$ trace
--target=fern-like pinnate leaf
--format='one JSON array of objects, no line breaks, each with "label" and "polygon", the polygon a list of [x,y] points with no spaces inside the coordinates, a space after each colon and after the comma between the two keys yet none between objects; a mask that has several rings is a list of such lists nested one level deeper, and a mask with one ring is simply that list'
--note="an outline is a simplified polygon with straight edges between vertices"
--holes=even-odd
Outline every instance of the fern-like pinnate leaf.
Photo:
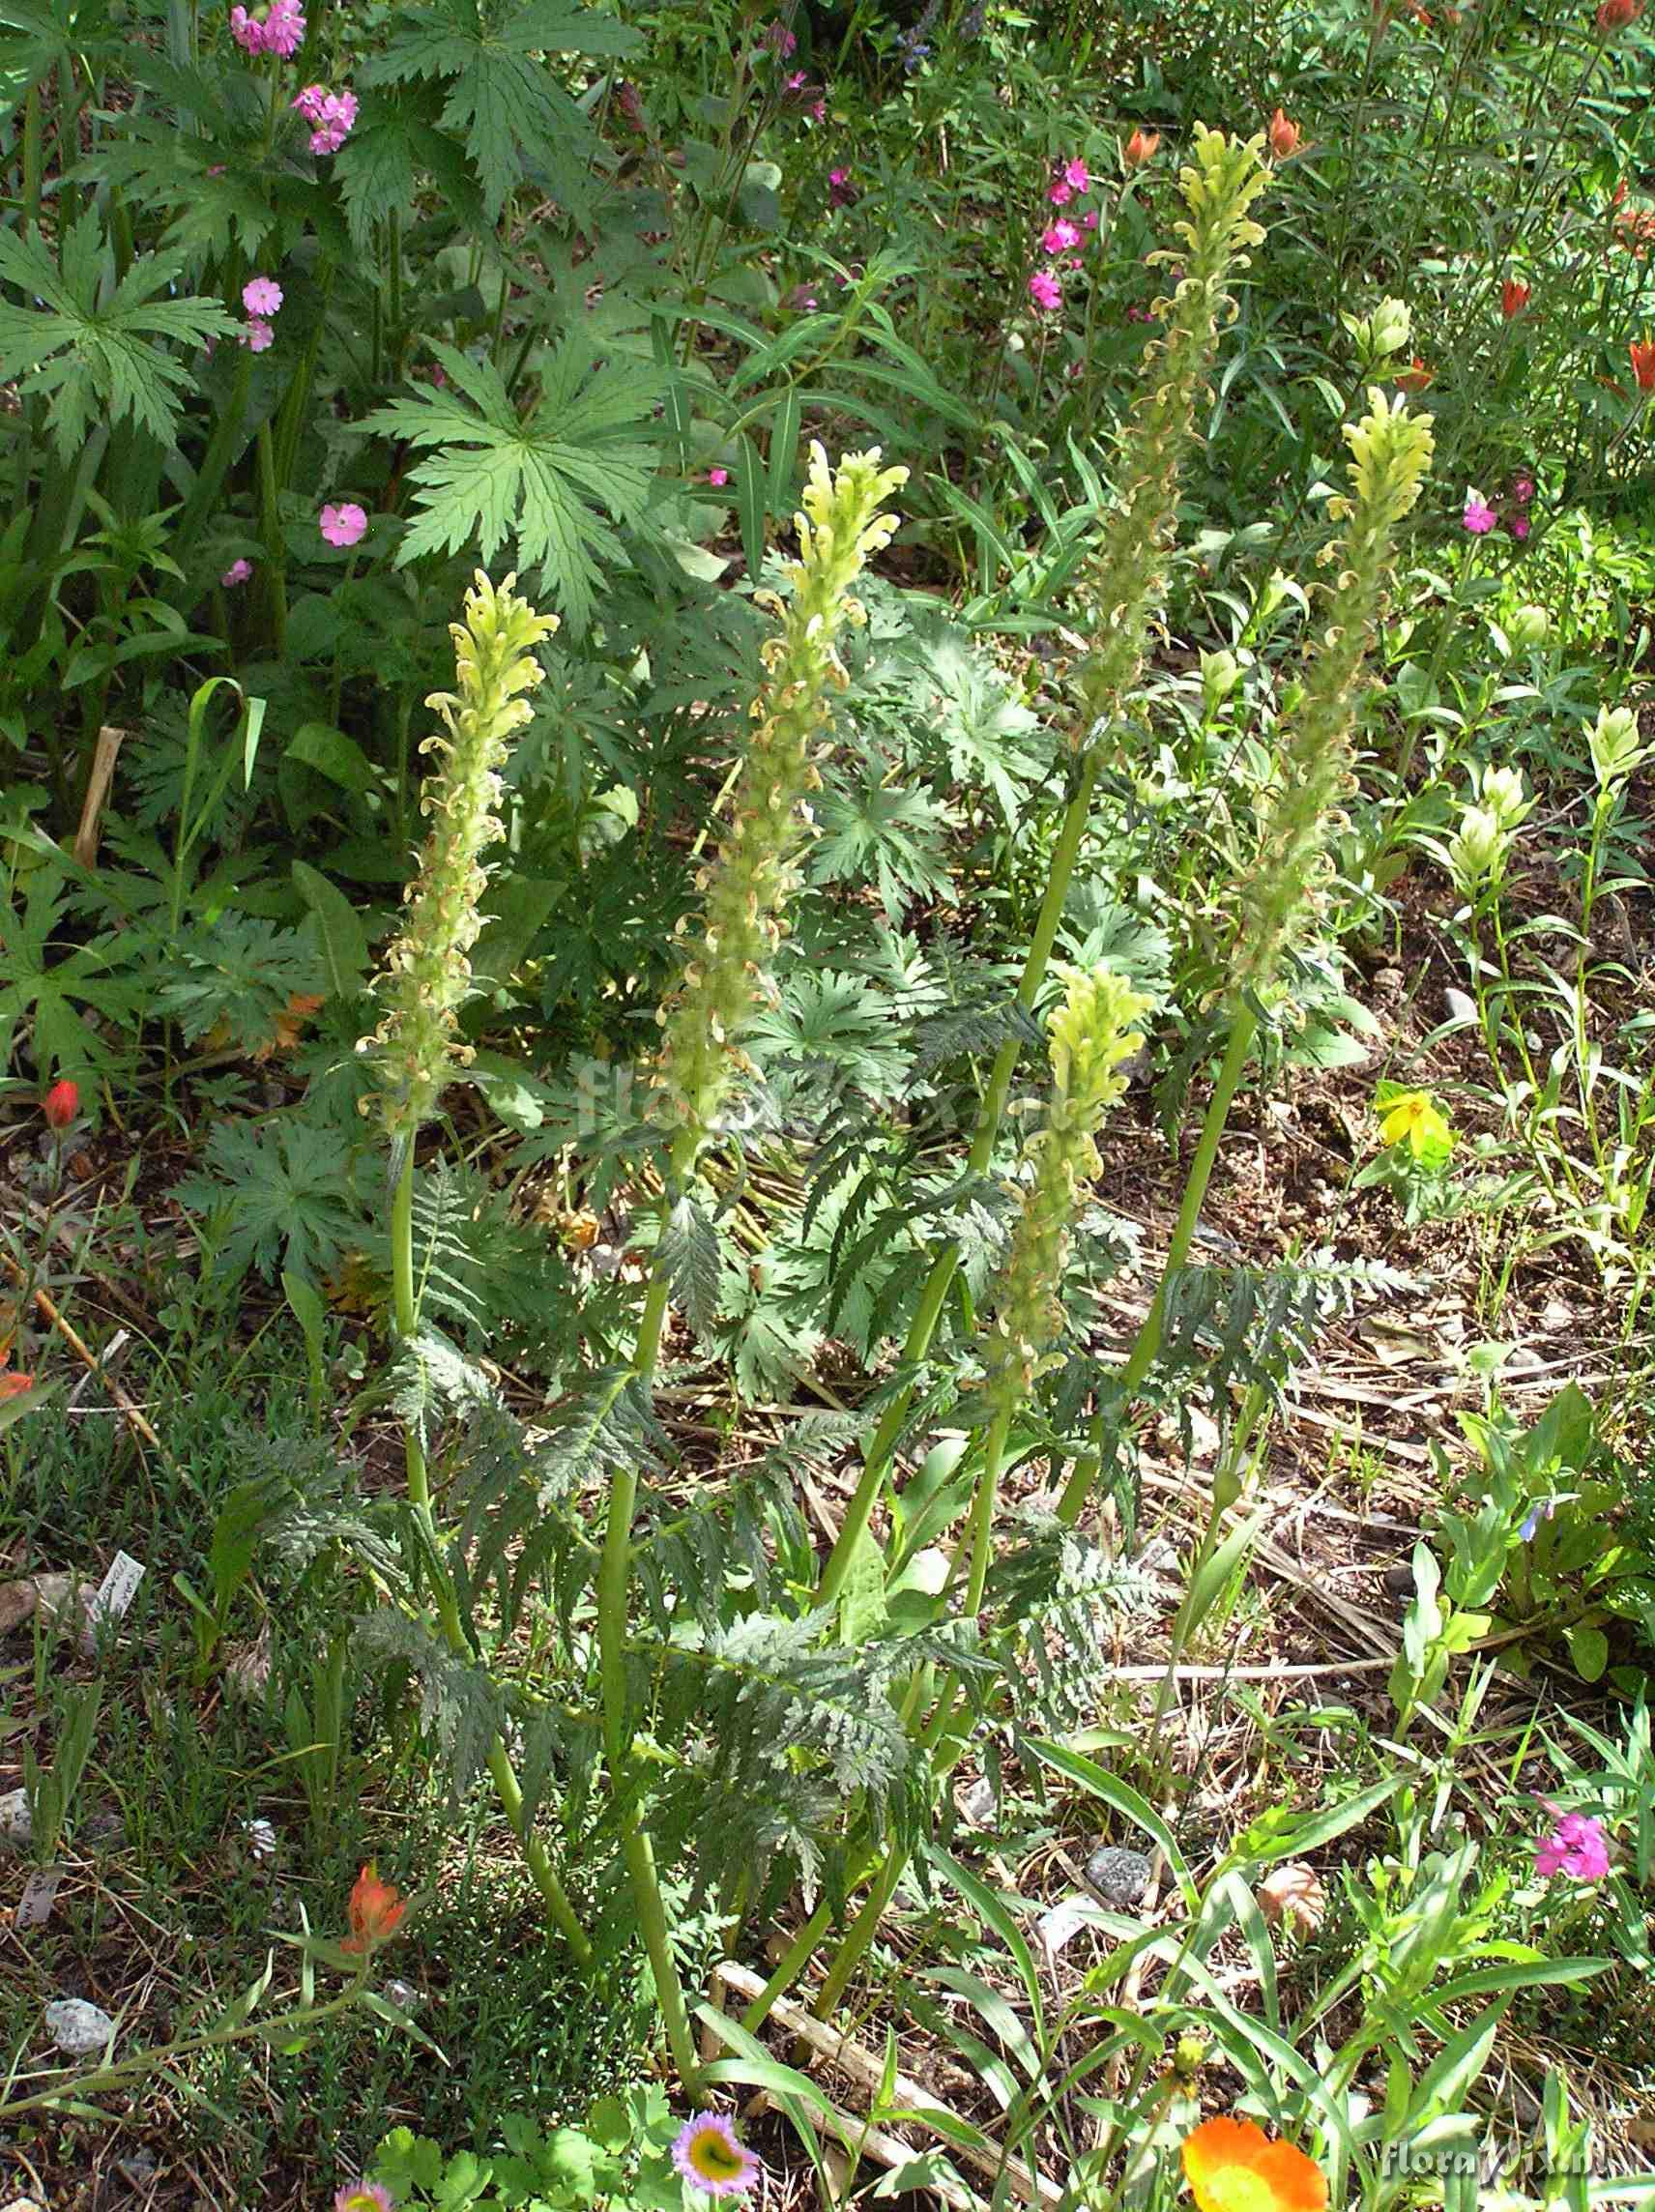
[{"label": "fern-like pinnate leaf", "polygon": [[537,405],[520,417],[497,369],[433,339],[430,346],[448,374],[450,390],[425,390],[375,411],[362,426],[428,451],[410,472],[420,511],[395,556],[401,566],[429,554],[455,553],[475,543],[485,566],[510,538],[516,571],[556,600],[574,635],[585,631],[604,566],[622,562],[624,548],[612,525],[633,522],[643,509],[653,478],[651,419],[657,393],[656,374],[641,364],[605,362],[599,369],[589,351],[570,340],[546,364]]},{"label": "fern-like pinnate leaf", "polygon": [[119,280],[102,214],[91,207],[61,240],[61,266],[41,239],[0,229],[0,281],[22,295],[20,301],[0,297],[0,381],[15,383],[22,395],[50,395],[49,433],[66,463],[81,451],[94,422],[131,420],[164,446],[173,443],[183,394],[194,386],[192,364],[164,350],[168,340],[197,350],[209,336],[231,335],[239,326],[218,303],[205,298],[172,296],[185,260],[177,253],[138,253]]},{"label": "fern-like pinnate leaf", "polygon": [[489,0],[441,0],[439,5],[403,10],[395,18],[389,50],[357,72],[362,86],[434,79],[446,89],[441,125],[461,135],[481,187],[490,224],[516,184],[532,173],[572,213],[587,203],[586,170],[597,140],[582,112],[542,58],[556,52],[618,58],[642,44],[640,34],[600,10],[568,6],[562,0],[531,0],[528,6],[491,5]]}]

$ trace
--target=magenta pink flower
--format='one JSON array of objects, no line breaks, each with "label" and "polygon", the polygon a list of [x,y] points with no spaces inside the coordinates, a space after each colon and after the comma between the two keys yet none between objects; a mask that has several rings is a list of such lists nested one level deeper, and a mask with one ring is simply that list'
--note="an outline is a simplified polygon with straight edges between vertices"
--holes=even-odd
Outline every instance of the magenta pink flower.
[{"label": "magenta pink flower", "polygon": [[1099,223],[1099,216],[1096,210],[1089,210],[1081,216],[1081,228],[1085,231],[1095,231]]},{"label": "magenta pink flower", "polygon": [[1526,539],[1530,532],[1530,521],[1527,515],[1520,513],[1509,518],[1506,526],[1512,538],[1520,541]]},{"label": "magenta pink flower", "polygon": [[1524,470],[1517,473],[1512,479],[1511,491],[1512,498],[1519,506],[1526,508],[1532,503],[1536,489],[1535,480],[1530,472]]},{"label": "magenta pink flower", "polygon": [[1074,195],[1072,189],[1060,174],[1050,185],[1047,196],[1051,204],[1058,207],[1065,206]]},{"label": "magenta pink flower", "polygon": [[267,276],[258,276],[253,277],[244,286],[242,296],[244,306],[250,316],[265,318],[273,316],[281,308],[284,296],[280,285]]},{"label": "magenta pink flower", "polygon": [[251,563],[245,558],[237,558],[220,576],[221,587],[236,588],[249,580],[252,574]]},{"label": "magenta pink flower", "polygon": [[232,37],[250,57],[267,53],[289,59],[304,42],[306,24],[300,0],[271,0],[262,17],[251,16],[243,5],[232,8],[230,17]]},{"label": "magenta pink flower", "polygon": [[811,120],[819,124],[826,123],[826,105],[825,97],[820,97],[812,102],[807,111]]},{"label": "magenta pink flower", "polygon": [[309,148],[314,156],[330,155],[337,151],[357,119],[358,102],[348,87],[335,95],[317,83],[304,89],[290,104],[315,126],[309,140]]},{"label": "magenta pink flower", "polygon": [[1537,1844],[1536,1866],[1539,1876],[1550,1878],[1563,1872],[1582,1881],[1599,1880],[1608,1873],[1610,1863],[1606,1836],[1601,1820],[1591,1816],[1567,1812],[1557,1817],[1553,1830]]},{"label": "magenta pink flower", "polygon": [[1477,536],[1485,535],[1494,529],[1497,520],[1495,511],[1476,489],[1470,488],[1467,492],[1463,514],[1463,526],[1467,533]]},{"label": "magenta pink flower", "polygon": [[340,2186],[334,2201],[334,2212],[395,2212],[395,2199],[390,2189],[383,2183],[370,2183],[365,2180]]},{"label": "magenta pink flower", "polygon": [[1074,193],[1084,193],[1090,189],[1091,181],[1088,164],[1084,159],[1077,158],[1069,160],[1062,165],[1061,174],[1063,181]]},{"label": "magenta pink flower", "polygon": [[365,533],[367,518],[362,507],[352,502],[324,505],[320,511],[319,522],[320,531],[327,542],[336,547],[351,547],[358,543]]},{"label": "magenta pink flower", "polygon": [[708,472],[708,481],[713,488],[722,488],[728,483],[730,471],[722,466],[713,466]]},{"label": "magenta pink flower", "polygon": [[784,58],[791,56],[796,50],[798,43],[796,35],[782,20],[776,19],[769,25],[764,34],[764,44],[773,53]]},{"label": "magenta pink flower", "polygon": [[828,173],[828,196],[830,206],[837,208],[847,207],[854,204],[858,195],[852,179],[850,170],[842,166],[830,169]]},{"label": "magenta pink flower", "polygon": [[239,335],[238,342],[256,354],[269,350],[274,341],[274,328],[268,321],[253,316]]},{"label": "magenta pink flower", "polygon": [[1058,309],[1063,301],[1060,280],[1049,271],[1041,270],[1031,275],[1028,281],[1028,291],[1035,306],[1043,311]]},{"label": "magenta pink flower", "polygon": [[1049,256],[1056,256],[1072,248],[1080,243],[1081,233],[1074,223],[1065,218],[1060,218],[1049,226],[1041,235],[1040,243],[1042,250]]}]

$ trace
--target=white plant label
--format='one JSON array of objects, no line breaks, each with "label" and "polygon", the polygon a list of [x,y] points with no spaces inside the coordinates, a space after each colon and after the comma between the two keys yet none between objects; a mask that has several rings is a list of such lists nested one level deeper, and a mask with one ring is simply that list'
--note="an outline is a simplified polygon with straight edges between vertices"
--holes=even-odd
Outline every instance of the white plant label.
[{"label": "white plant label", "polygon": [[49,1920],[63,1874],[62,1867],[54,1865],[36,1869],[30,1873],[14,1916],[14,1928],[19,1933],[44,1926]]},{"label": "white plant label", "polygon": [[104,1618],[119,1619],[127,1611],[146,1570],[144,1564],[123,1551],[116,1554],[88,1611],[88,1626],[92,1627]]}]

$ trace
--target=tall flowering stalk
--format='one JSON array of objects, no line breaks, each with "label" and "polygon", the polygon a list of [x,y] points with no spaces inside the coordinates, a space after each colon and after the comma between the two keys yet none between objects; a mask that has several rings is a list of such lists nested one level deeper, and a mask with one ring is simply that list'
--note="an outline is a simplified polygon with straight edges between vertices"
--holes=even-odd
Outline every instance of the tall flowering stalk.
[{"label": "tall flowering stalk", "polygon": [[[1065,997],[1048,1024],[1051,1087],[1041,1126],[1026,1145],[1017,1216],[1006,1257],[992,1293],[986,1334],[981,1416],[987,1422],[981,1464],[955,1566],[966,1568],[963,1614],[973,1619],[983,1606],[996,1507],[1012,1424],[1050,1360],[1064,1324],[1061,1288],[1073,1241],[1074,1223],[1100,1164],[1094,1138],[1106,1115],[1125,1091],[1123,1065],[1144,1043],[1135,1027],[1152,1004],[1106,967],[1064,972]],[[825,2017],[832,2011],[876,1932],[907,1864],[907,1848],[899,1845],[888,1853],[825,1977],[816,2007]],[[957,1684],[946,1680],[921,1736],[944,1771],[954,1763],[959,1748],[947,1749],[958,1700]],[[930,1686],[929,1670],[922,1670],[910,1689],[903,1719],[914,1727]],[[773,1979],[765,1996],[778,1993]]]},{"label": "tall flowering stalk", "polygon": [[[1195,435],[1197,408],[1210,377],[1221,331],[1235,311],[1228,287],[1265,234],[1250,212],[1270,179],[1263,161],[1263,134],[1242,141],[1196,125],[1190,160],[1178,177],[1187,216],[1173,227],[1181,245],[1153,256],[1160,263],[1181,263],[1184,272],[1166,306],[1166,335],[1147,351],[1146,379],[1122,430],[1118,500],[1105,524],[1102,548],[1087,587],[1094,640],[1079,675],[1081,713],[1074,735],[1069,797],[1016,995],[1022,1008],[1031,1009],[1041,988],[1086,832],[1098,772],[1141,671],[1174,538],[1179,476]],[[910,1391],[891,1400],[869,1443],[861,1477],[819,1589],[820,1604],[835,1602],[862,1536],[908,1413]],[[986,1173],[1006,1104],[1018,1051],[1015,1033],[1001,1045],[985,1088],[967,1165],[972,1174]],[[959,1260],[951,1246],[939,1255],[922,1292],[904,1348],[903,1365],[915,1368],[928,1351]]]},{"label": "tall flowering stalk", "polygon": [[[1352,741],[1365,686],[1365,665],[1384,601],[1399,525],[1418,501],[1434,454],[1431,422],[1377,389],[1370,391],[1370,413],[1344,430],[1351,453],[1349,495],[1332,504],[1331,512],[1348,527],[1331,553],[1336,575],[1322,625],[1307,649],[1298,699],[1278,742],[1276,787],[1253,867],[1243,884],[1226,1000],[1227,1046],[1156,1293],[1120,1378],[1128,1394],[1142,1383],[1160,1346],[1169,1281],[1187,1257],[1225,1124],[1258,1027],[1253,1005],[1273,981],[1286,952],[1313,905],[1337,807],[1352,782]],[[1095,1451],[1077,1463],[1060,1504],[1064,1519],[1077,1518],[1100,1462]]]},{"label": "tall flowering stalk", "polygon": [[[699,924],[689,930],[680,981],[661,1008],[662,1045],[653,1075],[653,1114],[672,1134],[662,1218],[716,1129],[729,1091],[747,1065],[740,1039],[767,994],[767,970],[784,936],[797,879],[792,860],[808,825],[804,802],[819,781],[813,756],[829,724],[829,692],[847,681],[834,645],[841,627],[863,619],[851,590],[868,559],[889,542],[897,522],[880,504],[908,480],[906,468],[882,468],[879,449],[845,456],[835,471],[815,444],[797,525],[799,557],[784,571],[790,596],[770,601],[782,615],[782,632],[764,649],[767,684],[752,709],[753,727],[727,833],[700,882],[704,905]],[[626,1700],[626,1630],[636,1474],[624,1468],[613,1478],[598,1582],[598,1636],[605,1741],[633,1902],[647,1946],[675,2065],[687,2088],[697,2077],[695,2045],[671,1944],[652,1847],[633,1790],[623,1785],[632,1740]],[[639,1324],[631,1371],[646,1382],[654,1369],[671,1293],[671,1269],[657,1260]]]},{"label": "tall flowering stalk", "polygon": [[[392,1146],[392,1201],[391,1226],[394,1327],[401,1345],[418,1338],[421,1303],[414,1262],[413,1207],[416,1141],[453,1071],[471,1057],[458,1033],[458,1013],[471,988],[470,951],[479,933],[487,848],[502,837],[500,774],[515,734],[532,716],[526,696],[543,678],[534,652],[559,626],[514,594],[511,576],[497,590],[480,570],[464,601],[464,620],[451,627],[456,662],[456,689],[426,700],[444,727],[421,747],[440,762],[422,804],[432,824],[416,879],[406,891],[404,931],[390,948],[375,990],[384,1013],[375,1036],[364,1043],[383,1090],[382,1112]],[[545,1904],[580,1963],[589,1965],[593,1951],[548,1857],[525,1818],[523,1793],[507,1749],[497,1737],[487,1756],[489,1771]],[[469,1657],[471,1646],[442,1561],[423,1443],[412,1425],[405,1438],[407,1493],[433,1568],[438,1615],[444,1636],[455,1653]]]},{"label": "tall flowering stalk", "polygon": [[654,1075],[656,1117],[675,1130],[675,1158],[684,1167],[711,1137],[731,1084],[747,1065],[739,1039],[761,1003],[766,974],[787,926],[787,908],[797,883],[793,860],[803,831],[802,803],[820,782],[812,754],[829,720],[828,693],[846,681],[834,645],[841,626],[862,620],[850,590],[869,558],[888,544],[897,523],[879,504],[907,481],[907,468],[882,468],[879,450],[845,456],[832,474],[820,444],[816,444],[797,523],[800,557],[785,570],[791,598],[769,602],[783,613],[783,630],[762,650],[769,683],[752,710],[754,725],[729,830],[713,861],[698,878],[704,912],[689,941],[678,986],[659,1012],[664,1040]]}]

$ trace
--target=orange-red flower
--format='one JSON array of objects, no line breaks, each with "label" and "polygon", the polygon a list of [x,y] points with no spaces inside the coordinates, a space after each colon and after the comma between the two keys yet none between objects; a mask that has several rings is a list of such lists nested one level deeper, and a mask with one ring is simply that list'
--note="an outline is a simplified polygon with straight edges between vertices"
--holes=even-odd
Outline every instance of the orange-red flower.
[{"label": "orange-red flower", "polygon": [[1327,2181],[1313,2160],[1293,2145],[1266,2136],[1253,2121],[1219,2115],[1199,2125],[1182,2144],[1182,2162],[1199,2212],[1325,2212],[1328,2197]]},{"label": "orange-red flower", "polygon": [[79,1097],[77,1086],[72,1079],[64,1078],[53,1085],[42,1101],[42,1112],[49,1127],[56,1133],[68,1128],[75,1119],[79,1110]]},{"label": "orange-red flower", "polygon": [[1302,133],[1298,126],[1288,119],[1279,105],[1274,111],[1267,127],[1267,134],[1270,150],[1277,160],[1285,160],[1299,151],[1303,143]]},{"label": "orange-red flower", "polygon": [[392,1937],[406,1910],[406,1902],[393,1885],[379,1880],[374,1863],[363,1866],[349,1899],[350,1935],[341,1947],[348,1952],[365,1952]]},{"label": "orange-red flower", "polygon": [[1606,35],[1628,27],[1637,22],[1643,12],[1644,0],[1603,0],[1595,15],[1598,31]]},{"label": "orange-red flower", "polygon": [[26,1373],[5,1372],[0,1374],[0,1404],[23,1396],[34,1387],[34,1379]]},{"label": "orange-red flower", "polygon": [[1631,363],[1639,389],[1644,392],[1655,391],[1655,340],[1646,336],[1642,341],[1633,340],[1630,344]]},{"label": "orange-red flower", "polygon": [[1122,160],[1129,170],[1144,166],[1154,158],[1161,141],[1161,133],[1144,131],[1140,126],[1133,132],[1122,148]]},{"label": "orange-red flower", "polygon": [[1395,372],[1394,381],[1403,391],[1411,394],[1423,393],[1435,380],[1435,370],[1427,365],[1419,356],[1413,356],[1408,368]]},{"label": "orange-red flower", "polygon": [[1531,295],[1531,287],[1527,284],[1509,276],[1503,281],[1501,297],[1502,316],[1509,321],[1520,313],[1527,304]]}]

